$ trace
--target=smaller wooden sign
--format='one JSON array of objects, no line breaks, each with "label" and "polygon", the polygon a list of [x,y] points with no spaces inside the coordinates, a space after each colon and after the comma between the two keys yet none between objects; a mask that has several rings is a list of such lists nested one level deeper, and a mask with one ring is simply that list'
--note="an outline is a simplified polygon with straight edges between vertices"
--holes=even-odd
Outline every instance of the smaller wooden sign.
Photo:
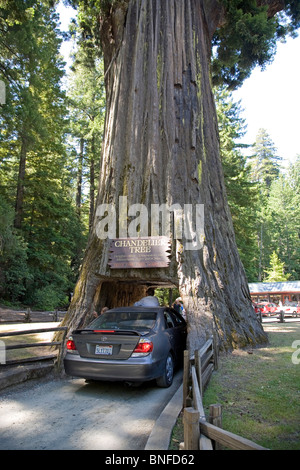
[{"label": "smaller wooden sign", "polygon": [[110,255],[108,264],[111,269],[147,268],[164,268],[169,266],[170,262],[171,240],[166,237],[139,237],[135,238],[120,238],[111,240]]}]

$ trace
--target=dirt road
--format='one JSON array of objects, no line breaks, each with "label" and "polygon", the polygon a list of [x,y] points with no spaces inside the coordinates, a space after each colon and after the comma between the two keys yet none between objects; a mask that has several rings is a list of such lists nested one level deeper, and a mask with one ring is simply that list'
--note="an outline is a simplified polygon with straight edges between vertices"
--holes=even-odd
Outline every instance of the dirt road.
[{"label": "dirt road", "polygon": [[140,450],[144,448],[156,420],[176,391],[182,379],[182,372],[177,372],[173,385],[168,389],[158,389],[154,383],[145,384],[136,388],[126,388],[122,383],[111,383],[107,382],[88,384],[82,379],[73,379],[69,378],[50,380],[35,383],[30,382],[0,393],[0,450],[15,450]]}]

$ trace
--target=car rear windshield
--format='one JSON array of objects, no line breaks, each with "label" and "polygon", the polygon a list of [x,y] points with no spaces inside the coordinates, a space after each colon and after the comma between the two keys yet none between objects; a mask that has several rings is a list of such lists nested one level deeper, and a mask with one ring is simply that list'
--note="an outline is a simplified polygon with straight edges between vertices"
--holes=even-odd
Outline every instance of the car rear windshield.
[{"label": "car rear windshield", "polygon": [[128,312],[106,312],[94,320],[88,327],[88,329],[94,329],[133,330],[140,331],[149,330],[153,328],[155,324],[156,320],[157,312]]}]

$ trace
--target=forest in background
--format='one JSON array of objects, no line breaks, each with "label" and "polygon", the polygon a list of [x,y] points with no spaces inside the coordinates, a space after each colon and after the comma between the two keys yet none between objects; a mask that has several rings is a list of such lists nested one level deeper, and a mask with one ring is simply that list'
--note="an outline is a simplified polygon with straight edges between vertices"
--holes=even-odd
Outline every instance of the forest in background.
[{"label": "forest in background", "polygon": [[[0,1],[0,26],[1,30],[0,53],[0,79],[5,85],[5,103],[0,103],[0,302],[13,305],[27,305],[34,308],[50,310],[64,308],[68,305],[79,271],[93,217],[98,184],[105,111],[105,92],[102,60],[95,47],[88,47],[89,40],[74,22],[71,27],[70,36],[76,45],[71,72],[66,76],[65,65],[60,54],[60,45],[66,38],[59,28],[59,19],[51,2],[32,2],[34,6],[29,8],[21,1],[16,9],[8,6],[7,2]],[[230,91],[222,84],[215,89],[220,135],[220,146],[227,193],[239,251],[249,282],[300,279],[299,267],[300,251],[299,241],[300,227],[300,156],[287,168],[282,167],[283,155],[279,155],[267,130],[261,128],[253,145],[242,144],[246,124],[240,104],[234,102]]]}]

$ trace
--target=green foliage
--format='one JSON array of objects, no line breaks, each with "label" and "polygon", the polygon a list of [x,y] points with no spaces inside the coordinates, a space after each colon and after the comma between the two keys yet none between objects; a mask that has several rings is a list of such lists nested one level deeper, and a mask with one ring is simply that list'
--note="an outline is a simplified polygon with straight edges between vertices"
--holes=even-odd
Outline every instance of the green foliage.
[{"label": "green foliage", "polygon": [[[32,185],[28,184],[28,190],[24,214],[23,232],[28,245],[28,263],[32,276],[32,281],[28,283],[24,303],[35,304],[37,298],[35,293],[41,291],[46,287],[51,286],[52,291],[57,291],[57,303],[71,292],[77,276],[77,268],[74,273],[74,266],[78,268],[85,241],[83,234],[83,228],[76,215],[75,207],[67,193],[62,181],[51,178],[51,172],[49,171],[37,176],[33,174]],[[75,254],[80,257],[78,260]]]},{"label": "green foliage", "polygon": [[36,308],[41,310],[52,311],[60,307],[65,309],[68,304],[68,297],[64,295],[61,289],[56,286],[51,284],[36,290],[33,297],[32,302]]},{"label": "green foliage", "polygon": [[299,280],[300,272],[299,266],[300,250],[299,238],[300,228],[300,211],[299,182],[299,156],[295,163],[291,165],[287,172],[281,169],[276,178],[277,167],[271,182],[265,178],[261,178],[259,185],[260,192],[259,197],[259,203],[257,213],[258,224],[257,225],[257,234],[259,249],[257,261],[258,271],[258,279],[263,281],[264,273],[268,270],[272,253],[275,251],[284,264],[286,273],[290,275],[292,280]]},{"label": "green foliage", "polygon": [[[214,85],[225,84],[233,89],[241,85],[246,78],[250,76],[251,72],[257,65],[263,68],[267,64],[271,61],[276,50],[276,41],[280,38],[292,33],[299,27],[300,23],[299,2],[295,0],[286,3],[284,14],[279,14],[269,19],[266,6],[257,7],[257,0],[221,0],[226,10],[226,17],[225,24],[217,30],[213,38],[213,46],[212,73]],[[293,21],[288,21],[289,17]]]},{"label": "green foliage", "polygon": [[246,160],[241,151],[242,144],[237,143],[242,140],[245,125],[244,120],[240,117],[241,111],[239,103],[234,103],[230,92],[224,87],[215,88],[215,98],[216,102],[218,119],[220,140],[220,151],[224,173],[227,196],[233,222],[237,244],[242,261],[249,280],[256,280],[255,258],[257,250],[256,233],[252,228],[256,226],[257,220],[257,215],[258,193],[257,185],[251,181],[249,168],[247,164]]},{"label": "green foliage", "polygon": [[[2,60],[0,67],[0,76],[7,84],[7,103],[1,107],[0,122],[0,188],[1,206],[10,219],[0,219],[0,232],[5,243],[1,255],[1,296],[6,299],[20,302],[41,308],[56,307],[65,302],[76,280],[86,238],[83,233],[83,225],[76,215],[65,143],[67,127],[65,95],[62,89],[63,64],[59,55],[60,36],[56,26],[56,16],[51,2],[35,0],[27,1],[17,0],[13,2],[0,2],[1,27],[6,33],[0,45]],[[13,207],[17,206],[20,217],[17,225]]]},{"label": "green foliage", "polygon": [[206,416],[208,415],[208,409],[211,404],[219,402],[222,406],[222,427],[226,430],[253,441],[272,450],[300,450],[299,431],[299,414],[300,410],[299,393],[299,366],[292,362],[292,356],[295,350],[292,346],[294,341],[299,340],[300,328],[299,323],[286,323],[282,325],[273,323],[271,326],[263,325],[269,337],[269,342],[267,346],[255,348],[252,354],[242,350],[221,356],[219,370],[214,373],[204,394],[203,402]]},{"label": "green foliage", "polygon": [[116,1],[117,0],[69,0],[67,3],[71,5],[72,7],[77,9],[77,24],[75,29],[78,35],[79,33],[81,46],[83,47],[85,56],[87,61],[89,60],[93,61],[95,55],[101,56],[101,45],[99,31],[99,16],[102,14],[108,14],[111,8]]},{"label": "green foliage", "polygon": [[[69,151],[73,155],[74,175],[76,175],[78,183],[83,184],[86,179],[90,188],[90,199],[93,199],[91,192],[95,190],[99,175],[101,148],[104,128],[105,108],[105,94],[103,65],[103,61],[95,57],[91,61],[91,54],[88,58],[85,53],[85,49],[79,46],[75,54],[72,72],[69,77],[67,96],[69,107],[70,124],[69,129]],[[81,201],[77,201],[78,206],[84,207],[84,201],[80,194],[77,194]]]},{"label": "green foliage", "polygon": [[285,266],[285,272],[290,274],[292,279],[296,280],[300,278],[300,268],[299,264],[300,254],[300,244],[299,240],[300,226],[300,188],[299,184],[300,166],[300,159],[299,155],[294,164],[291,164],[287,172],[280,174],[277,180],[273,181],[271,185],[267,202],[268,212],[268,229],[271,235],[271,239],[269,245],[269,250],[276,251]]},{"label": "green foliage", "polygon": [[240,115],[241,111],[238,103],[233,102],[231,93],[223,86],[215,90],[220,139],[220,151],[223,167],[228,201],[231,212],[238,248],[249,282],[255,282],[259,280],[268,281],[273,270],[273,251],[278,255],[284,267],[282,278],[297,280],[300,276],[300,270],[299,266],[300,252],[299,236],[300,230],[300,156],[285,173],[280,165],[281,160],[270,137],[264,129],[259,130],[255,143],[252,147],[252,156],[247,158],[241,152],[243,145],[237,143],[242,141],[244,133],[244,122]]},{"label": "green foliage", "polygon": [[26,292],[26,282],[31,279],[30,273],[27,264],[27,246],[23,239],[16,231],[13,227],[14,211],[3,197],[0,194],[0,296],[13,302],[18,300]]},{"label": "green foliage", "polygon": [[265,129],[259,129],[253,148],[254,153],[251,157],[250,162],[252,179],[256,182],[260,183],[262,187],[268,191],[270,187],[272,182],[279,176],[280,169],[280,165],[282,158],[277,155],[277,151],[270,137]]},{"label": "green foliage", "polygon": [[252,181],[257,183],[259,190],[259,201],[257,211],[257,226],[256,230],[259,249],[256,263],[258,280],[264,280],[264,273],[268,270],[272,253],[276,252],[284,264],[286,273],[290,274],[291,279],[298,280],[300,275],[299,266],[300,247],[299,242],[300,213],[299,180],[299,156],[294,165],[290,165],[288,172],[284,172],[280,165],[282,159],[277,155],[277,151],[271,139],[264,129],[260,129],[253,147],[253,154],[249,159],[249,164]]},{"label": "green foliage", "polygon": [[285,8],[284,12],[280,15],[282,24],[278,29],[278,37],[287,33],[293,35],[297,34],[295,32],[300,25],[300,4],[299,0],[285,0]]},{"label": "green foliage", "polygon": [[270,268],[266,270],[267,277],[263,280],[266,282],[277,282],[286,281],[290,278],[291,274],[285,274],[284,271],[284,263],[280,261],[279,257],[278,256],[274,250],[270,258]]},{"label": "green foliage", "polygon": [[[94,191],[97,184],[104,122],[105,102],[103,68],[99,30],[99,13],[106,14],[117,5],[127,8],[128,0],[74,0],[67,2],[78,8],[78,20],[73,25],[72,33],[77,45],[69,89],[66,95],[62,88],[63,63],[59,54],[61,35],[57,28],[54,0],[0,0],[0,78],[6,84],[6,104],[0,106],[0,297],[6,301],[19,302],[42,309],[52,309],[65,305],[76,281],[93,214]],[[294,280],[299,278],[299,198],[299,158],[286,175],[282,173],[274,150],[266,135],[261,148],[257,143],[250,167],[236,142],[243,136],[244,126],[238,105],[233,103],[230,95],[224,88],[217,91],[217,99],[222,158],[227,192],[239,249],[249,280],[254,280],[268,270],[271,253],[275,250]],[[255,0],[223,0],[227,11],[226,22],[216,33],[213,39],[214,56],[212,66],[213,80],[236,87],[248,76],[255,65],[262,66],[273,58],[276,38],[293,33],[299,25],[300,9],[298,0],[286,1],[285,13],[267,20],[266,8],[257,8]],[[169,299],[159,292],[162,300],[167,303]],[[21,217],[16,225],[16,213]],[[253,173],[257,161],[257,174]],[[82,154],[78,148],[82,142]]]},{"label": "green foliage", "polygon": [[[212,40],[212,77],[214,86],[225,84],[231,88],[239,87],[246,78],[250,76],[252,70],[257,66],[263,67],[272,61],[276,48],[276,41],[285,37],[289,34],[295,34],[296,29],[300,27],[300,9],[298,0],[286,1],[284,10],[272,18],[268,16],[268,6],[257,6],[257,0],[220,0],[226,11],[224,24],[215,33]],[[70,4],[78,10],[78,22],[84,46],[87,51],[93,51],[97,47],[99,54],[101,51],[101,43],[99,23],[99,16],[109,15],[112,8],[118,5],[127,9],[128,0],[69,0]]]},{"label": "green foliage", "polygon": [[172,288],[170,293],[170,289],[162,288],[158,288],[156,289],[155,290],[155,295],[158,299],[161,306],[162,305],[169,306],[169,304],[173,305],[174,301],[180,296],[179,291],[177,288]]},{"label": "green foliage", "polygon": [[[297,370],[298,365],[294,364],[291,358],[295,350],[291,345],[299,339],[300,329],[299,323],[288,324],[284,322],[284,327],[280,325],[263,325],[269,337],[269,345],[251,351],[241,350],[220,356],[219,370],[215,371],[211,378],[203,396],[203,404],[206,417],[209,417],[209,407],[214,403],[222,404],[222,428],[272,450],[300,450],[298,417],[300,410],[300,406],[298,397],[299,381]],[[184,428],[181,415],[180,415],[173,430],[169,449],[179,451],[179,444],[184,440]],[[223,447],[223,451],[229,449]]]},{"label": "green foliage", "polygon": [[[68,147],[74,180],[76,179],[76,208],[79,219],[90,229],[93,223],[96,189],[98,185],[102,142],[104,129],[105,110],[106,108],[103,63],[103,59],[99,59],[96,47],[87,48],[85,39],[83,41],[81,27],[74,22],[73,27],[73,33],[76,40],[76,50],[68,82],[67,99],[69,107],[70,124],[68,135]],[[85,187],[90,191],[88,195]]]},{"label": "green foliage", "polygon": [[249,77],[252,70],[256,65],[262,66],[270,61],[274,53],[275,45],[276,19],[267,19],[266,8],[260,8],[256,6],[256,0],[243,1],[237,0],[231,1],[223,1],[227,12],[226,19],[226,23],[223,27],[216,31],[213,41],[213,45],[217,53],[212,63],[212,70],[215,83],[223,83],[228,85],[232,88],[239,86],[245,78]]}]

